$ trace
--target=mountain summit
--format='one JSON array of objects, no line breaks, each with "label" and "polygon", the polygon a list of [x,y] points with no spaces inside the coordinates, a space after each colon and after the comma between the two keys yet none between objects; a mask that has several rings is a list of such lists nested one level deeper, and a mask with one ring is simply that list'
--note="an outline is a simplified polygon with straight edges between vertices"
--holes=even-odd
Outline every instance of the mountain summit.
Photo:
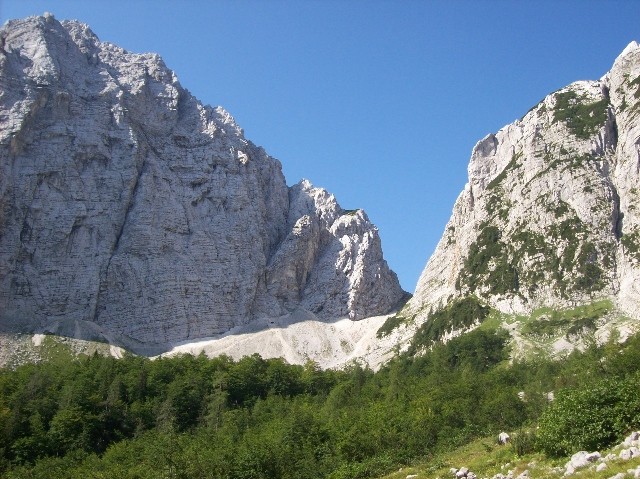
[{"label": "mountain summit", "polygon": [[[606,302],[608,311],[635,321],[627,321],[624,330],[637,329],[640,309],[640,88],[640,44],[633,42],[626,47],[609,72],[598,81],[578,81],[547,96],[521,119],[482,139],[474,147],[468,169],[468,182],[456,201],[451,218],[437,247],[421,276],[414,296],[402,314],[403,319],[412,318],[414,326],[432,322],[434,313],[450,308],[464,300],[480,302],[503,314],[522,315],[541,314],[544,319],[551,319],[549,312]],[[606,321],[595,321],[590,327],[600,330]],[[466,327],[482,319],[471,318]],[[451,324],[447,334],[453,334],[456,327]]]},{"label": "mountain summit", "polygon": [[298,309],[322,320],[357,319],[389,312],[405,295],[384,259],[377,230],[362,210],[343,210],[332,194],[305,181],[287,188],[280,163],[245,138],[241,129],[224,109],[204,106],[182,87],[157,54],[133,54],[109,43],[100,42],[87,26],[75,21],[57,21],[51,14],[6,22],[0,35],[0,332],[52,332],[76,337],[117,335],[141,342],[171,343],[211,336],[262,318],[280,317]]}]

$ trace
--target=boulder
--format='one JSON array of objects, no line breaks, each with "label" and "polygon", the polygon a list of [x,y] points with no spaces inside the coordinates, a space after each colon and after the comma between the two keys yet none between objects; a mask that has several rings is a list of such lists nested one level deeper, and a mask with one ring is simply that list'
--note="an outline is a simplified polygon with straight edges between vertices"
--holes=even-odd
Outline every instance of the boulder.
[{"label": "boulder", "polygon": [[636,446],[640,445],[640,431],[634,431],[625,438],[622,444],[626,447]]},{"label": "boulder", "polygon": [[565,475],[571,475],[577,470],[585,467],[592,463],[597,461],[601,456],[599,452],[580,451],[571,456],[570,461],[565,464]]},{"label": "boulder", "polygon": [[640,456],[640,450],[637,446],[633,446],[631,447],[626,449],[622,449],[619,454],[619,458],[623,460],[629,460],[636,457]]}]

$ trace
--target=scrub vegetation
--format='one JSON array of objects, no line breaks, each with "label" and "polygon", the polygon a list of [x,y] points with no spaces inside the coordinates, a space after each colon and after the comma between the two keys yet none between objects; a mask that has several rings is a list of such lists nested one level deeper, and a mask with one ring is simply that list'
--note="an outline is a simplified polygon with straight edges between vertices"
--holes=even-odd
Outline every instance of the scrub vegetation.
[{"label": "scrub vegetation", "polygon": [[[640,385],[640,338],[631,338],[624,346],[614,342],[570,354],[563,362],[538,358],[510,363],[506,333],[483,325],[478,329],[444,343],[433,343],[424,353],[399,355],[377,373],[355,365],[343,371],[320,370],[312,361],[303,366],[288,365],[281,360],[265,360],[256,355],[239,360],[187,356],[150,360],[131,356],[119,360],[97,355],[76,359],[57,357],[49,361],[0,371],[0,476],[8,478],[286,478],[376,478],[405,465],[420,463],[437,470],[442,454],[501,431],[536,430],[537,436],[521,442],[521,449],[549,455],[565,455],[582,448],[609,444],[630,428],[640,426],[640,404],[635,393]],[[435,315],[463,325],[481,319],[488,310],[471,297]],[[595,421],[597,435],[585,435],[583,422]],[[549,404],[547,392],[556,392],[557,401]],[[602,305],[583,312],[585,316],[607,307]]]},{"label": "scrub vegetation", "polygon": [[608,100],[605,98],[595,102],[587,102],[588,98],[586,94],[578,95],[574,90],[568,90],[555,95],[554,121],[561,121],[565,123],[570,131],[577,137],[581,139],[587,139],[597,132],[605,122],[607,118]]}]

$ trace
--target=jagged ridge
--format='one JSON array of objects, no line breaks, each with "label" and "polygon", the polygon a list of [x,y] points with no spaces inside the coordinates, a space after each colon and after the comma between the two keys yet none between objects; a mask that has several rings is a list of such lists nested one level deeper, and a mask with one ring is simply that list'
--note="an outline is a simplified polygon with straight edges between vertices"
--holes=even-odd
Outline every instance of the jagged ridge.
[{"label": "jagged ridge", "polygon": [[443,236],[420,278],[415,295],[403,313],[418,325],[429,319],[429,314],[460,298],[475,296],[502,313],[529,314],[539,307],[568,308],[602,299],[611,299],[619,313],[639,320],[640,292],[637,287],[640,276],[640,217],[638,213],[640,148],[640,46],[633,41],[616,60],[611,71],[598,81],[579,81],[549,95],[521,119],[482,139],[474,148],[468,169],[469,181],[458,198]]},{"label": "jagged ridge", "polygon": [[82,323],[91,323],[108,332],[142,341],[164,343],[211,336],[262,317],[277,317],[300,307],[323,319],[346,317],[357,319],[387,312],[404,296],[397,279],[383,258],[377,230],[361,209],[354,213],[343,210],[331,194],[304,181],[288,189],[279,162],[244,138],[242,131],[225,109],[201,105],[182,85],[156,54],[133,54],[108,43],[100,42],[86,25],[73,21],[58,22],[50,15],[7,22],[0,33],[0,258],[3,265],[0,281],[0,323],[5,331],[32,331],[83,330]]}]

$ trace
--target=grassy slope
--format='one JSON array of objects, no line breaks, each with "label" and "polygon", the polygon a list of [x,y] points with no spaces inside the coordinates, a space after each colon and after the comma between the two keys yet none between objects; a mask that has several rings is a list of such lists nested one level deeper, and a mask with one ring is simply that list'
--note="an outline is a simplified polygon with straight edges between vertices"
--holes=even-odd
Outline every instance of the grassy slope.
[{"label": "grassy slope", "polygon": [[[495,437],[476,440],[449,452],[436,455],[427,461],[404,467],[400,470],[384,476],[383,479],[405,479],[407,475],[417,474],[419,478],[438,478],[443,479],[451,477],[450,468],[457,468],[466,467],[480,478],[490,478],[499,473],[506,475],[510,469],[514,472],[514,477],[528,469],[531,478],[540,479],[552,479],[561,478],[564,473],[564,466],[569,458],[550,459],[539,453],[534,454],[516,455],[513,445],[498,445]],[[625,461],[618,459],[608,462],[608,467],[604,471],[596,472],[595,467],[578,470],[572,477],[583,479],[606,479],[620,472],[627,473],[627,469],[634,469],[640,466],[640,457]],[[613,448],[609,450],[600,451],[603,456],[611,452],[618,455],[619,449]]]}]

